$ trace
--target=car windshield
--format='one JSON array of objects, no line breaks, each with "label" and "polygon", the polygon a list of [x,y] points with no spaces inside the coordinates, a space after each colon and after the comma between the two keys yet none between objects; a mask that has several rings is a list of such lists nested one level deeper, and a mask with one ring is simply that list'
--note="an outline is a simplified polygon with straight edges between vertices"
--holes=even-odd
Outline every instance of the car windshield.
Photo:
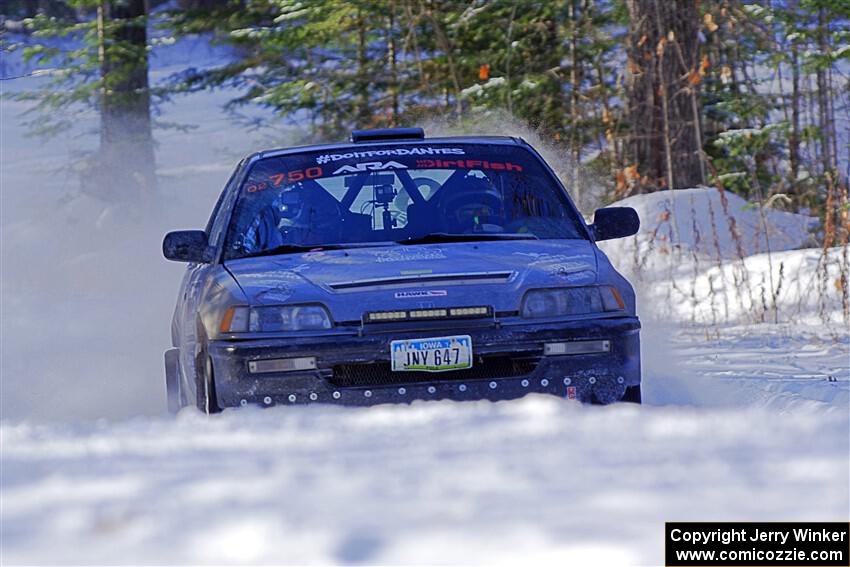
[{"label": "car windshield", "polygon": [[525,148],[508,144],[421,143],[417,144],[377,145],[290,154],[255,161],[239,190],[225,245],[227,259],[335,245],[401,242],[411,244],[452,240],[490,240],[503,238],[586,239],[579,215],[552,174],[542,165],[539,158]]}]

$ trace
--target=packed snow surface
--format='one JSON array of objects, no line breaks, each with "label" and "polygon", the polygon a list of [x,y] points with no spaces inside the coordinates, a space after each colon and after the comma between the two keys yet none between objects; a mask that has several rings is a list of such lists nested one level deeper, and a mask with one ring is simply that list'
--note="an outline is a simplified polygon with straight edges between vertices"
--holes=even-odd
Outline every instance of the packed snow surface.
[{"label": "packed snow surface", "polygon": [[142,420],[74,427],[10,425],[1,428],[4,448],[3,562],[112,564],[195,563],[457,563],[660,564],[664,520],[846,520],[847,487],[846,415],[782,414],[764,411],[702,410],[624,406],[589,408],[549,397],[530,397],[514,403],[426,403],[366,410],[317,407],[230,412],[209,420],[190,412],[175,420]]},{"label": "packed snow surface", "polygon": [[138,418],[114,422],[50,424],[5,421],[0,427],[3,456],[2,563],[140,563],[509,563],[660,564],[664,520],[847,520],[850,509],[848,338],[819,337],[816,328],[795,336],[773,326],[729,330],[708,340],[700,332],[656,327],[648,329],[644,405],[586,406],[541,394],[502,403],[417,402],[411,405],[350,408],[311,406],[228,410],[209,419],[188,408],[176,418]]},{"label": "packed snow surface", "polygon": [[[169,324],[184,266],[163,261],[159,245],[166,230],[201,227],[240,153],[287,144],[286,130],[266,115],[261,130],[238,129],[219,108],[231,93],[219,91],[180,99],[163,108],[162,120],[200,126],[196,129],[157,131],[161,208],[153,213],[111,206],[80,192],[70,157],[92,145],[93,113],[78,113],[75,135],[45,143],[27,138],[19,118],[27,105],[4,98],[0,101],[2,289],[0,391],[0,563],[145,564],[204,563],[454,563],[661,564],[664,520],[847,520],[850,515],[850,342],[835,279],[846,262],[844,251],[811,249],[812,218],[758,207],[708,188],[633,197],[620,204],[638,208],[644,228],[637,237],[605,244],[615,264],[637,284],[643,323],[644,405],[584,406],[545,395],[498,403],[419,402],[412,405],[353,408],[310,406],[230,410],[209,419],[188,408],[175,419],[165,416],[162,353],[169,345]],[[222,56],[198,41],[153,53],[153,77]],[[15,80],[3,88],[24,88]]]}]

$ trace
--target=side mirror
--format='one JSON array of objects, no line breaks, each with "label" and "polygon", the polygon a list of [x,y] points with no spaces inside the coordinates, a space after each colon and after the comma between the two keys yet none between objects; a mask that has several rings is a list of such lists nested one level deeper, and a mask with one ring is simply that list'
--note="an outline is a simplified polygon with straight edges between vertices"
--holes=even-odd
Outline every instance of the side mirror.
[{"label": "side mirror", "polygon": [[169,260],[184,262],[197,263],[209,262],[211,259],[207,236],[204,231],[196,230],[186,230],[182,231],[176,231],[167,233],[163,241],[162,247],[165,258]]},{"label": "side mirror", "polygon": [[638,232],[640,225],[640,220],[636,211],[630,207],[609,207],[596,210],[594,214],[594,222],[590,227],[597,241],[620,238],[633,235]]}]

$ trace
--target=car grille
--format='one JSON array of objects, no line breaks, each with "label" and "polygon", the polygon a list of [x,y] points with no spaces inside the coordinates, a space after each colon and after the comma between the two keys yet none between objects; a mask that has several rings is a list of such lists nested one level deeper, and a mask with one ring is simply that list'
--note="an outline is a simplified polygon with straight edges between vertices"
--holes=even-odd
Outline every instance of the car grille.
[{"label": "car grille", "polygon": [[474,362],[472,368],[442,372],[392,372],[390,363],[382,362],[363,364],[342,364],[334,366],[331,381],[335,386],[378,386],[443,381],[456,381],[515,377],[527,375],[534,371],[538,362],[538,357],[522,358],[500,355],[502,356],[486,356]]}]

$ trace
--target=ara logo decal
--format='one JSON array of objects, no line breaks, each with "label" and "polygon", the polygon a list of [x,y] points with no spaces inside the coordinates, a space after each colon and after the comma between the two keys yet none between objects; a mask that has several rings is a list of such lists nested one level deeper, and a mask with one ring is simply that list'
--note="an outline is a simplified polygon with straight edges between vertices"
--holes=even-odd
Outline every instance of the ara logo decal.
[{"label": "ara logo decal", "polygon": [[333,172],[334,175],[345,173],[356,173],[370,171],[377,171],[389,169],[406,169],[408,167],[395,161],[389,161],[387,162],[365,162],[352,165],[344,165]]},{"label": "ara logo decal", "polygon": [[567,399],[574,400],[576,399],[576,387],[574,386],[568,386],[567,389]]},{"label": "ara logo decal", "polygon": [[415,299],[429,297],[442,297],[447,296],[447,290],[415,290],[413,291],[406,291],[396,292],[394,295],[396,299]]}]

